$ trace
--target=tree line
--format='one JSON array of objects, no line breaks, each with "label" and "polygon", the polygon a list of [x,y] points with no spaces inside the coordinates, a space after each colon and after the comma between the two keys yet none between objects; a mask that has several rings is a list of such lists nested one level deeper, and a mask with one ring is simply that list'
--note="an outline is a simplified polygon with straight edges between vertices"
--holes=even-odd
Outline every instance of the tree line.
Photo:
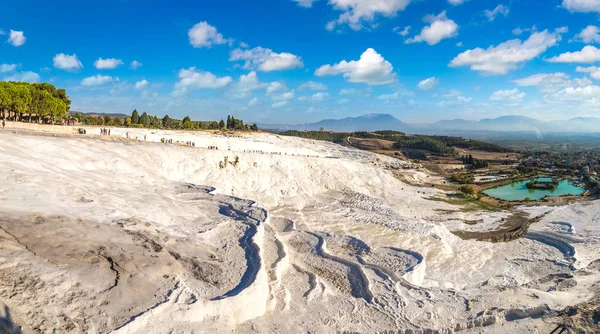
[{"label": "tree line", "polygon": [[[511,150],[497,145],[470,139],[465,139],[461,137],[439,136],[415,135],[407,135],[401,132],[393,131],[377,131],[373,132],[359,131],[353,132],[313,131],[307,131],[290,130],[281,132],[275,131],[273,132],[281,135],[292,136],[310,139],[329,141],[335,143],[342,143],[348,137],[385,139],[384,140],[394,141],[394,149],[400,150],[404,152],[411,152],[408,154],[416,158],[418,155],[423,161],[423,154],[418,153],[416,150],[427,151],[435,155],[457,155],[453,146],[490,152],[511,152]],[[477,163],[477,168],[483,168],[483,165],[487,166],[487,162],[482,162],[482,167]]]},{"label": "tree line", "polygon": [[2,119],[8,118],[17,121],[22,120],[25,115],[30,123],[34,117],[36,121],[41,123],[44,119],[48,119],[50,122],[65,117],[69,111],[71,102],[68,97],[65,89],[57,89],[54,85],[47,83],[5,82],[0,82],[0,110]]},{"label": "tree line", "polygon": [[472,165],[473,170],[474,169],[478,169],[485,168],[489,167],[489,162],[486,160],[476,159],[470,154],[467,156],[462,156],[461,159],[463,163],[464,164],[468,165]]},{"label": "tree line", "polygon": [[228,116],[226,124],[224,120],[216,121],[192,121],[188,115],[181,120],[172,118],[168,114],[161,118],[144,112],[141,115],[135,108],[130,116],[114,117],[108,115],[96,116],[79,113],[72,115],[78,119],[80,123],[88,125],[95,125],[118,126],[148,128],[173,129],[178,130],[182,129],[197,130],[226,130],[249,131],[258,131],[258,126],[255,124],[250,125],[243,122],[243,121],[232,116]]}]

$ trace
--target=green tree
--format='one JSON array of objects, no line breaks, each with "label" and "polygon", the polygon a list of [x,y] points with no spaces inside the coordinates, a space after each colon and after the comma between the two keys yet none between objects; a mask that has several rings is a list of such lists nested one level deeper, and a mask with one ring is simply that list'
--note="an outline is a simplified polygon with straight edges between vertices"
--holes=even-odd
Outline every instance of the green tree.
[{"label": "green tree", "polygon": [[167,113],[167,115],[164,116],[162,120],[162,126],[165,128],[169,128],[170,126],[171,119],[170,118]]},{"label": "green tree", "polygon": [[133,124],[139,124],[140,122],[140,117],[138,112],[135,108],[133,112],[132,111],[131,122]]},{"label": "green tree", "polygon": [[182,124],[183,128],[187,129],[191,129],[194,128],[194,125],[189,116],[185,116],[182,122]]},{"label": "green tree", "polygon": [[221,120],[218,125],[219,125],[220,130],[221,129],[225,128],[225,122],[222,120]]},{"label": "green tree", "polygon": [[475,193],[474,189],[471,186],[465,185],[462,186],[458,189],[464,194],[471,196]]},{"label": "green tree", "polygon": [[[145,112],[140,116],[139,120],[139,124],[141,124],[146,127],[146,126],[150,125],[151,121],[151,119],[150,118],[146,112]],[[132,117],[133,119],[133,116]]]}]

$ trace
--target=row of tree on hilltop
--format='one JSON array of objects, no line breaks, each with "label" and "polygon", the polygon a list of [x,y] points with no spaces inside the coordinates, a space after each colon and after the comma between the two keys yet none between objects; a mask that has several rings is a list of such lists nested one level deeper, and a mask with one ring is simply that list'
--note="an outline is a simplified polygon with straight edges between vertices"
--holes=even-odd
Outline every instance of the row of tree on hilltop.
[{"label": "row of tree on hilltop", "polygon": [[113,117],[109,115],[96,116],[79,113],[73,114],[82,124],[93,125],[136,127],[150,128],[173,129],[208,130],[225,130],[248,131],[258,131],[258,126],[255,124],[250,125],[243,122],[243,121],[232,116],[228,116],[227,123],[223,120],[219,122],[215,121],[192,121],[188,115],[181,120],[165,115],[162,119],[156,116],[150,115],[145,112],[141,114],[136,109],[132,113],[130,117]]},{"label": "row of tree on hilltop", "polygon": [[9,118],[17,121],[23,120],[24,116],[30,123],[33,119],[37,122],[42,122],[45,118],[51,121],[65,117],[70,108],[71,102],[68,97],[65,89],[57,89],[54,85],[47,83],[5,82],[0,82],[0,110],[2,119]]}]

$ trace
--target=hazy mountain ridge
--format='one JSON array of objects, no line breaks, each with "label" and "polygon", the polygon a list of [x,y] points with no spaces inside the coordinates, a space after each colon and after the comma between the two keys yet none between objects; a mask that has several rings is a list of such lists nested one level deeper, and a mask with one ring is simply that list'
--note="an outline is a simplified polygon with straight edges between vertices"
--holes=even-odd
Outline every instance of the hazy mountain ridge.
[{"label": "hazy mountain ridge", "polygon": [[357,117],[349,117],[341,119],[325,119],[318,122],[293,125],[273,124],[260,124],[260,128],[275,130],[318,130],[322,128],[329,131],[362,131],[393,130],[411,133],[444,133],[448,131],[468,131],[473,132],[480,131],[503,132],[572,132],[593,133],[600,132],[600,118],[592,117],[579,117],[566,120],[544,121],[520,115],[510,115],[493,118],[485,118],[478,121],[473,121],[461,119],[443,120],[431,124],[417,123],[406,123],[389,114],[367,114]]}]

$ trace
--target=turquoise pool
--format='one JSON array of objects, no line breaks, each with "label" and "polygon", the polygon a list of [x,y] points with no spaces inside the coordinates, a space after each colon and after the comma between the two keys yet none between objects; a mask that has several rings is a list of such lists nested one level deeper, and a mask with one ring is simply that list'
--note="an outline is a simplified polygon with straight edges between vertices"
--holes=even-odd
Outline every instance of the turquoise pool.
[{"label": "turquoise pool", "polygon": [[538,179],[533,179],[511,183],[511,184],[490,189],[483,191],[485,195],[495,198],[508,201],[521,201],[527,198],[531,200],[539,200],[547,196],[551,197],[555,197],[569,195],[582,195],[585,189],[573,185],[572,181],[567,179],[560,181],[556,189],[550,190],[528,189],[526,186],[527,183],[535,180],[543,182],[551,181],[551,179],[545,178],[536,178]]}]

